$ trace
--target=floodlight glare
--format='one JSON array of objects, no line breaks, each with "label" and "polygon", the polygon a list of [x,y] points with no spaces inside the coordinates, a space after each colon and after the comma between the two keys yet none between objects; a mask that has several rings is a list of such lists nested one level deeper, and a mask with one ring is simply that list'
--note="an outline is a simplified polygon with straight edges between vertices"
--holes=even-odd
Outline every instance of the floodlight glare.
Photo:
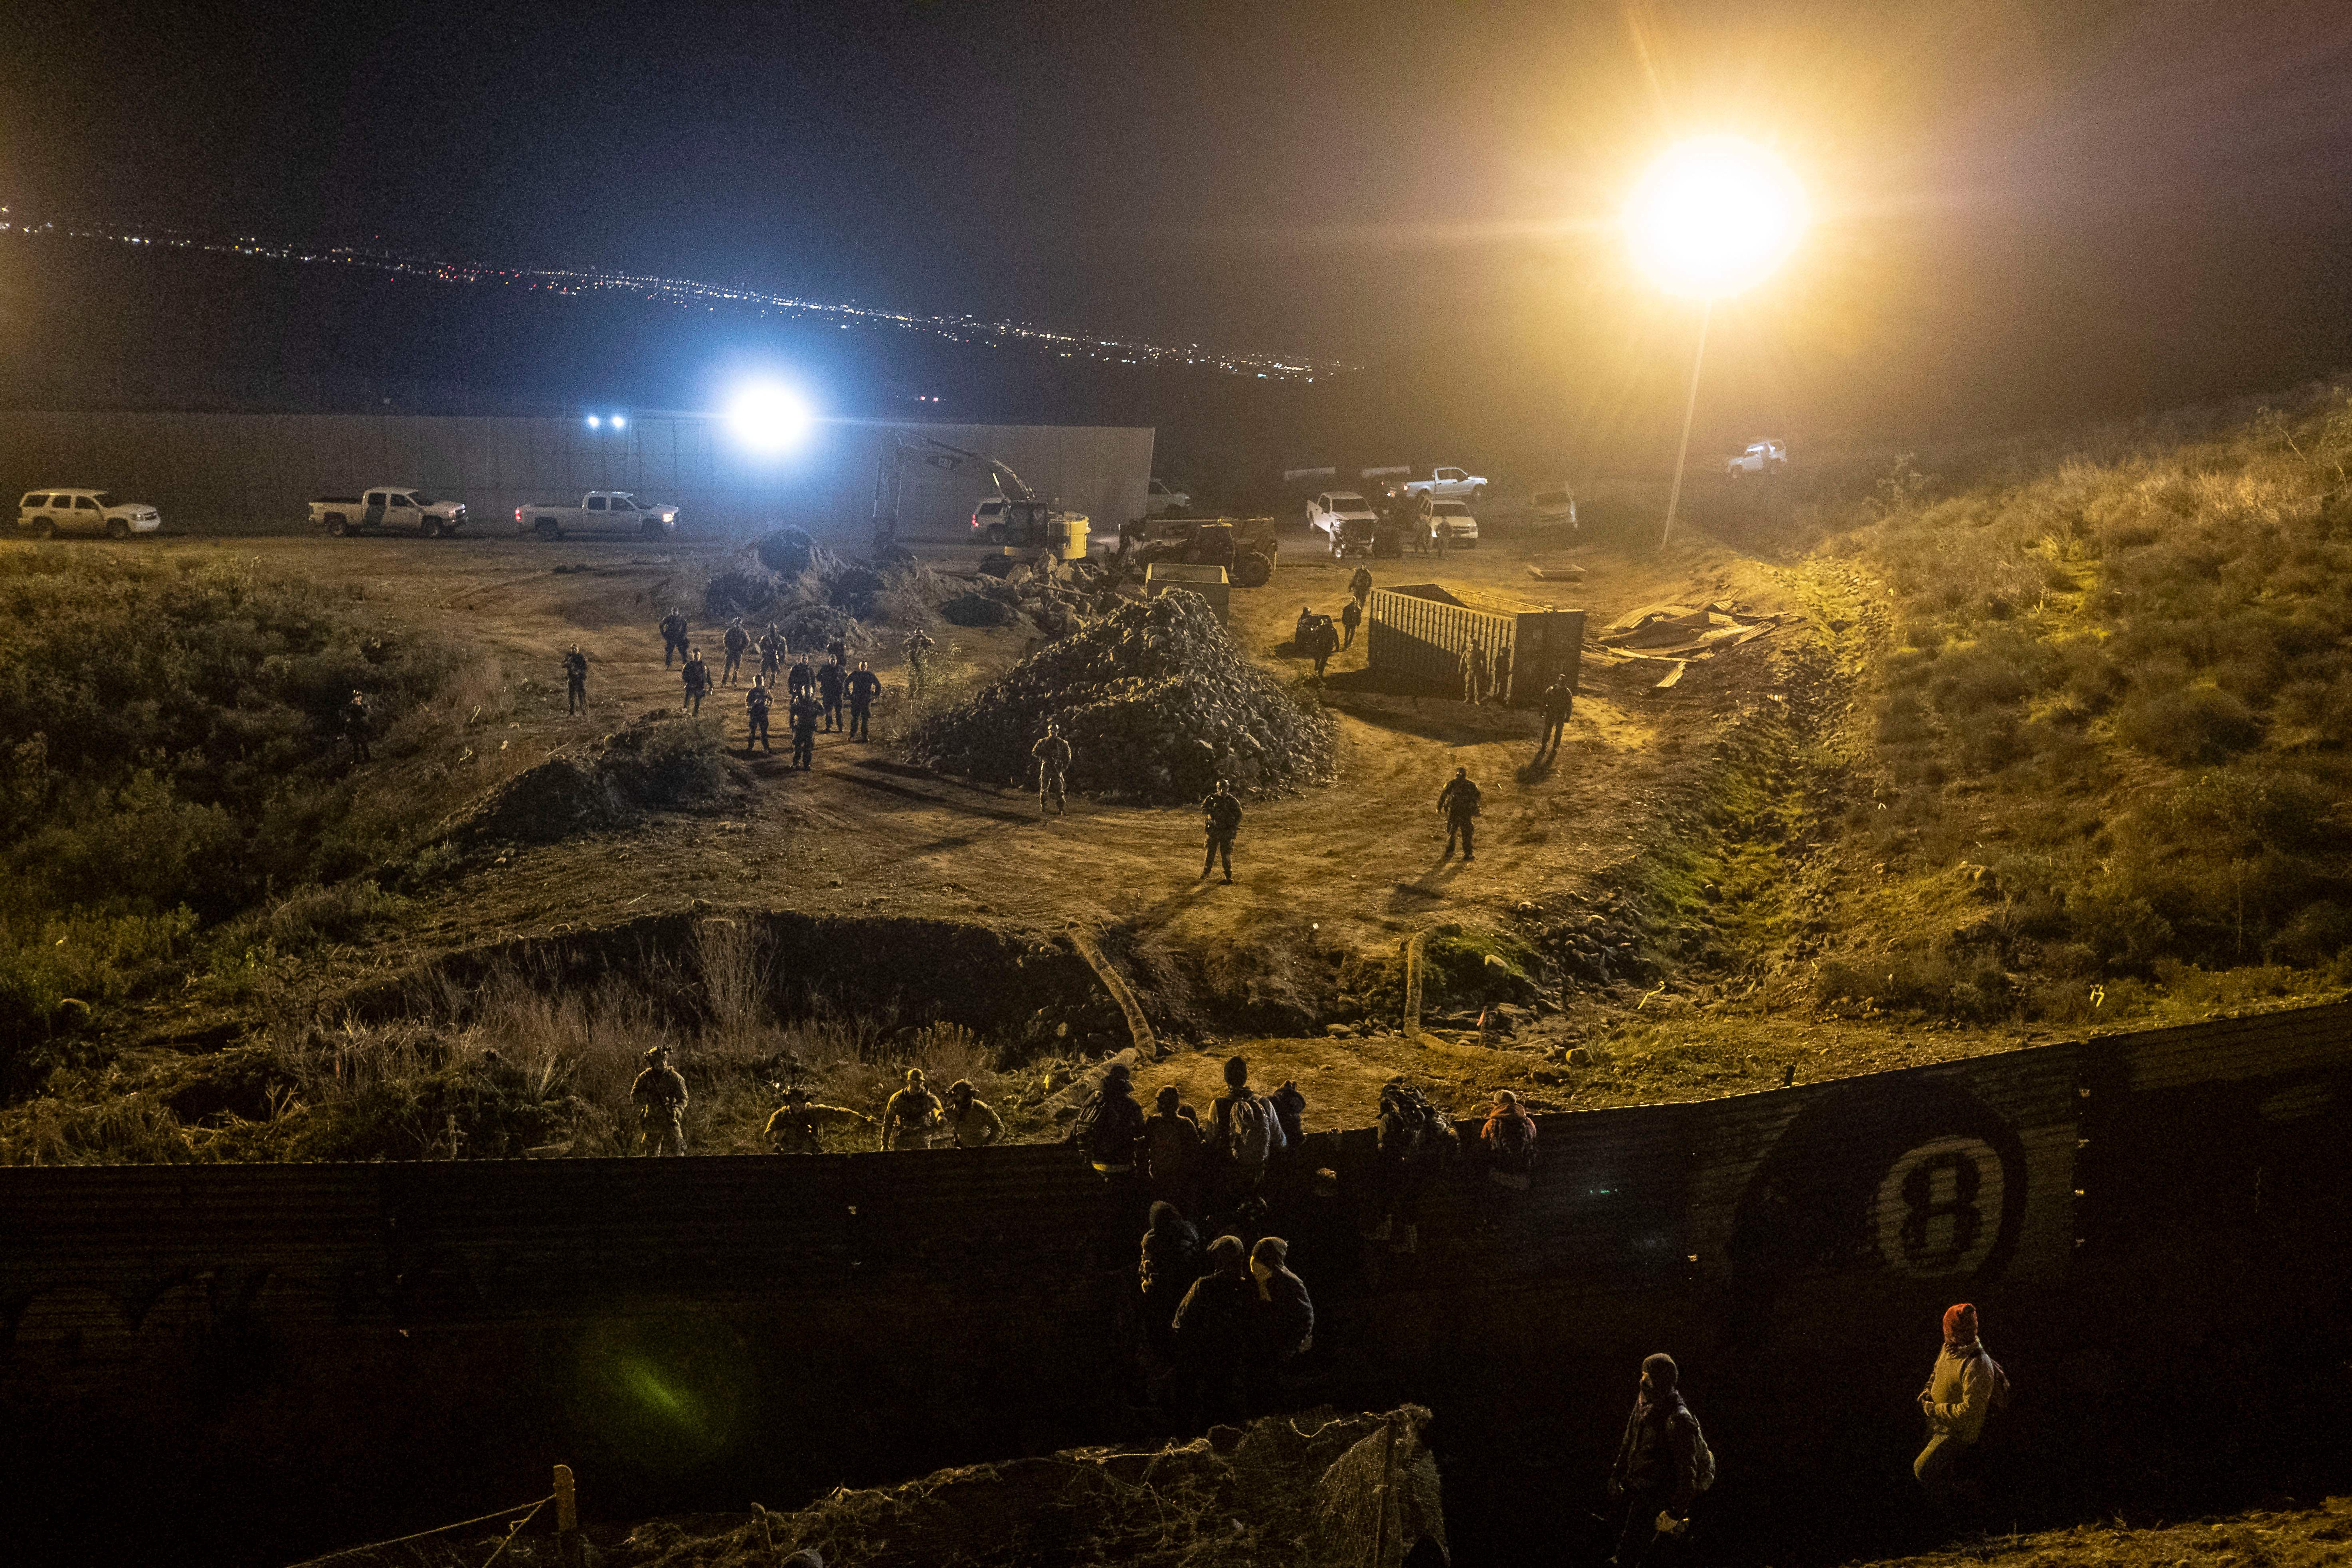
[{"label": "floodlight glare", "polygon": [[740,389],[729,407],[728,423],[738,439],[757,452],[777,454],[799,443],[813,419],[805,402],[789,388],[772,383],[760,383]]},{"label": "floodlight glare", "polygon": [[611,417],[611,426],[616,429],[625,428],[626,425],[626,420],[625,416],[616,415]]},{"label": "floodlight glare", "polygon": [[1657,284],[1671,291],[1711,300],[1738,292],[1761,281],[1787,258],[1801,238],[1807,218],[1803,190],[1783,163],[1769,151],[1736,136],[1712,135],[1687,140],[1668,149],[1640,180],[1624,213],[1625,228],[1635,260]]},{"label": "floodlight glare", "polygon": [[587,427],[593,430],[600,427],[601,422],[598,416],[590,414],[585,420]]}]

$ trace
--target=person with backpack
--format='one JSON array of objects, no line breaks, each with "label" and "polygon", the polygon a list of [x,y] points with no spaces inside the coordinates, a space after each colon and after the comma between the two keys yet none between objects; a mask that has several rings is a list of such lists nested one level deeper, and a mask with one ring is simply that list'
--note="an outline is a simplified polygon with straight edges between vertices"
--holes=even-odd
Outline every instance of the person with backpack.
[{"label": "person with backpack", "polygon": [[1224,1156],[1232,1186],[1240,1194],[1254,1194],[1262,1183],[1268,1163],[1286,1148],[1287,1141],[1279,1116],[1272,1103],[1248,1088],[1248,1064],[1244,1057],[1230,1057],[1223,1071],[1228,1092],[1213,1100],[1211,1141]]},{"label": "person with backpack", "polygon": [[1305,1136],[1303,1118],[1307,1103],[1305,1096],[1293,1079],[1287,1079],[1267,1099],[1282,1126],[1286,1149],[1295,1151],[1302,1147]]},{"label": "person with backpack", "polygon": [[1536,1162],[1538,1129],[1533,1120],[1519,1104],[1515,1092],[1506,1089],[1496,1092],[1492,1110],[1481,1131],[1481,1143],[1486,1152],[1488,1176],[1495,1184],[1517,1191],[1527,1191]]},{"label": "person with backpack", "polygon": [[755,745],[762,752],[771,752],[769,731],[772,697],[763,678],[756,678],[745,694],[747,719],[746,755],[751,755]]},{"label": "person with backpack", "polygon": [[1142,1145],[1148,1183],[1152,1194],[1188,1215],[1197,1212],[1200,1170],[1202,1155],[1202,1135],[1193,1108],[1181,1103],[1180,1089],[1171,1084],[1160,1089],[1155,1098],[1155,1111],[1145,1120]]},{"label": "person with backpack", "polygon": [[1714,1483],[1714,1460],[1698,1423],[1678,1392],[1678,1368],[1670,1354],[1655,1353],[1643,1360],[1637,1398],[1627,1422],[1607,1485],[1611,1498],[1622,1500],[1626,1511],[1614,1554],[1606,1561],[1615,1568],[1639,1568],[1659,1533],[1683,1534],[1695,1497]]},{"label": "person with backpack", "polygon": [[1942,1320],[1943,1343],[1927,1382],[1917,1398],[1927,1426],[1927,1440],[1913,1464],[1915,1476],[1936,1508],[1946,1512],[1968,1500],[1973,1489],[1966,1457],[1979,1441],[1989,1415],[2008,1404],[2009,1385],[2005,1373],[1986,1352],[1980,1341],[1978,1310],[1973,1304],[1960,1303],[1948,1308]]},{"label": "person with backpack", "polygon": [[1145,1125],[1142,1111],[1132,1097],[1131,1072],[1125,1063],[1114,1063],[1106,1070],[1099,1092],[1074,1124],[1066,1141],[1084,1149],[1095,1172],[1107,1176],[1133,1175]]}]

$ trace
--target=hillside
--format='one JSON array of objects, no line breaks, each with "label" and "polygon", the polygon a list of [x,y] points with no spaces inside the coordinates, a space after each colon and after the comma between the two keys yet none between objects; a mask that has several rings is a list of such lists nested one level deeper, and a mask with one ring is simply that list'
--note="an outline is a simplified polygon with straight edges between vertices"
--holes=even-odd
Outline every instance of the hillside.
[{"label": "hillside", "polygon": [[1933,499],[1933,480],[1899,463],[1871,508],[1880,515],[1829,541],[1823,553],[1884,583],[1886,612],[1861,623],[1871,649],[1864,768],[1842,824],[1852,867],[1848,928],[1882,934],[1840,945],[1822,963],[1817,995],[1828,1006],[1987,1021],[2014,1015],[2067,1026],[2133,1015],[2163,995],[2216,999],[2343,984],[2352,932],[2352,824],[2344,813],[2352,763],[2352,402],[2329,386],[2210,436],[2095,461],[2058,456],[2034,476]]}]

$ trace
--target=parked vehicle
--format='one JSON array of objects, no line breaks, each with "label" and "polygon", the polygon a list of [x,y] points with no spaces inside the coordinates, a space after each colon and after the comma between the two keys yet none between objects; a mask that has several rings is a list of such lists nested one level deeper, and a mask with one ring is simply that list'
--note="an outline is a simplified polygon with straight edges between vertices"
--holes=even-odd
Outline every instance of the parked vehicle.
[{"label": "parked vehicle", "polygon": [[519,531],[551,541],[575,534],[660,537],[675,533],[678,508],[639,503],[631,492],[595,490],[585,493],[579,503],[529,503],[514,510]]},{"label": "parked vehicle", "polygon": [[1438,530],[1444,530],[1448,548],[1467,548],[1475,546],[1479,538],[1478,523],[1466,505],[1460,500],[1440,500],[1429,503],[1426,513],[1433,540]]},{"label": "parked vehicle", "polygon": [[1158,478],[1149,479],[1146,512],[1147,517],[1189,509],[1192,499],[1189,493],[1172,489]]},{"label": "parked vehicle", "polygon": [[1434,469],[1431,479],[1408,480],[1401,487],[1404,494],[1425,501],[1450,500],[1485,500],[1488,481],[1484,477],[1475,476],[1461,468],[1441,467]]},{"label": "parked vehicle", "polygon": [[385,487],[369,489],[358,495],[312,499],[310,502],[310,521],[336,538],[359,533],[403,532],[432,539],[457,532],[468,519],[463,502],[436,499],[413,487]]},{"label": "parked vehicle", "polygon": [[1321,492],[1307,503],[1307,516],[1309,528],[1325,538],[1335,558],[1356,552],[1372,554],[1379,521],[1378,513],[1370,502],[1358,492],[1342,490]]},{"label": "parked vehicle", "polygon": [[971,520],[972,533],[982,543],[1001,548],[1006,555],[1046,551],[1064,562],[1083,559],[1088,552],[1090,521],[1087,514],[1064,510],[1054,500],[1032,497],[991,497],[977,502]]},{"label": "parked vehicle", "polygon": [[142,502],[117,502],[108,491],[95,489],[51,489],[26,493],[20,500],[18,531],[47,539],[59,533],[82,533],[120,539],[160,530],[160,514],[152,505]]},{"label": "parked vehicle", "polygon": [[1276,522],[1270,516],[1238,518],[1160,518],[1122,526],[1119,537],[1120,556],[1133,565],[1160,563],[1223,567],[1232,587],[1260,588],[1271,581],[1279,553]]},{"label": "parked vehicle", "polygon": [[1564,525],[1572,531],[1579,527],[1574,492],[1567,484],[1562,483],[1537,489],[1530,500],[1531,521],[1538,526],[1555,527]]},{"label": "parked vehicle", "polygon": [[1767,439],[1752,443],[1740,454],[1727,459],[1727,473],[1731,479],[1738,479],[1744,477],[1775,475],[1785,469],[1789,460],[1785,446],[1781,441]]}]

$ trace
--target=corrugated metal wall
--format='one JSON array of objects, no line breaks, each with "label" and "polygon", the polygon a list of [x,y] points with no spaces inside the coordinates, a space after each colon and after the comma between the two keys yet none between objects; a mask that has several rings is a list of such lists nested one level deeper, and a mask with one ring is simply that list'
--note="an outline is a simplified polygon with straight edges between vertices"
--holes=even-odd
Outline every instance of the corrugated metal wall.
[{"label": "corrugated metal wall", "polygon": [[[687,1342],[709,1363],[697,1398],[749,1389],[727,1452],[789,1455],[784,1485],[822,1489],[876,1462],[910,1468],[1097,1439],[1122,1425],[1138,1211],[1062,1146],[824,1157],[338,1165],[0,1169],[0,1392],[11,1470],[87,1489],[360,1483],[408,1497],[408,1468],[479,1453],[593,1454],[602,1487],[668,1472],[583,1415],[582,1380],[625,1338],[641,1361]],[[1900,1444],[1942,1304],[1965,1296],[1999,1315],[2005,1355],[2129,1352],[2168,1309],[2272,1322],[2309,1286],[2286,1262],[2343,1256],[2351,1210],[2352,1007],[2336,1006],[2048,1047],[1734,1099],[1543,1117],[1540,1163],[1526,1192],[1497,1188],[1465,1160],[1426,1194],[1417,1254],[1396,1258],[1358,1239],[1379,1205],[1370,1132],[1318,1133],[1277,1190],[1276,1219],[1318,1300],[1319,1397],[1352,1404],[1433,1399],[1528,1441],[1573,1445],[1550,1412],[1625,1398],[1639,1355],[1671,1344],[1752,1498],[1865,1445]],[[2260,1292],[2224,1270],[2220,1297],[2179,1273],[2200,1255],[2271,1258]],[[2065,1419],[2025,1416],[2016,1443],[2080,1444]],[[2117,1294],[2152,1267],[2179,1288]]]},{"label": "corrugated metal wall", "polygon": [[1566,677],[1572,691],[1580,668],[1585,612],[1499,613],[1466,605],[1434,584],[1374,590],[1370,602],[1368,663],[1375,672],[1446,694],[1459,695],[1464,689],[1462,661],[1474,640],[1482,645],[1490,659],[1507,648],[1513,655],[1508,690],[1501,693],[1503,700],[1520,706],[1538,697],[1554,678]]},{"label": "corrugated metal wall", "polygon": [[[686,526],[742,531],[789,522],[835,539],[864,541],[868,534],[878,463],[901,437],[925,436],[1000,458],[1040,491],[1058,497],[1106,531],[1143,514],[1156,434],[1141,427],[921,425],[849,421],[820,423],[802,448],[771,461],[747,451],[715,417],[640,415],[621,429],[589,430],[583,420],[536,418],[0,412],[0,495],[7,503],[42,485],[99,487],[159,506],[169,526],[283,526],[306,518],[310,497],[354,493],[370,484],[409,484],[467,501],[478,528],[511,527],[513,508],[532,501],[574,500],[588,489],[629,489],[646,500],[681,505]],[[916,463],[905,468],[901,528],[913,534],[958,527],[991,488],[985,472],[948,472]]]}]

